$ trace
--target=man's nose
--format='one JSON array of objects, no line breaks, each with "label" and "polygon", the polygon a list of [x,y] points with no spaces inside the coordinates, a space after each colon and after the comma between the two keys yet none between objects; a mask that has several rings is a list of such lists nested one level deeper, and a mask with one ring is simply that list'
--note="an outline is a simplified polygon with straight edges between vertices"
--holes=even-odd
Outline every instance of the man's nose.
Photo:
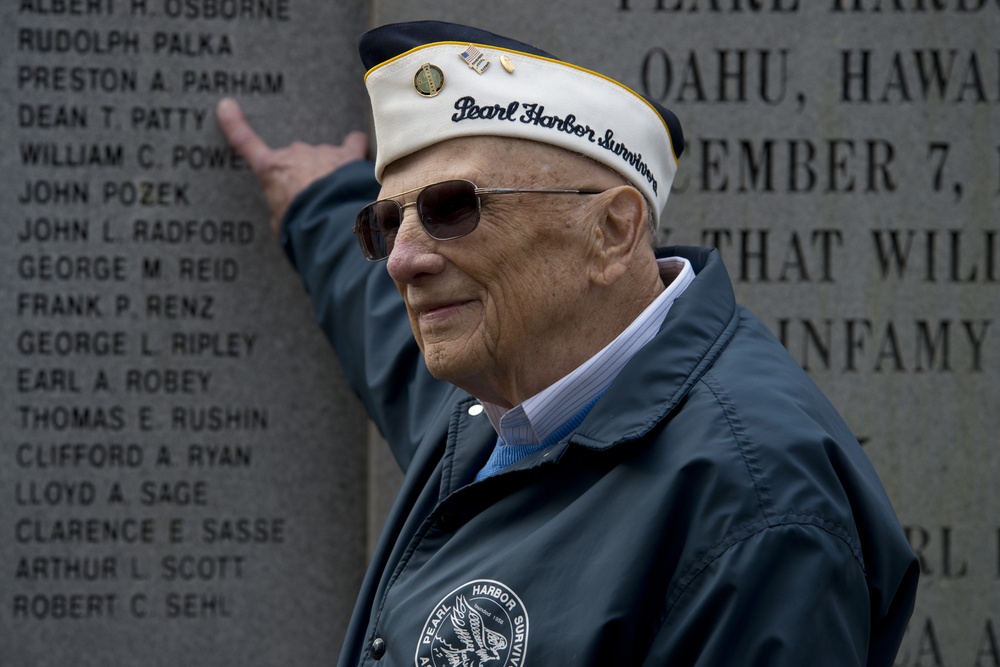
[{"label": "man's nose", "polygon": [[420,276],[439,272],[443,266],[443,259],[436,251],[438,241],[429,236],[420,222],[415,203],[402,205],[402,219],[387,261],[387,268],[394,281],[404,283],[411,282]]}]

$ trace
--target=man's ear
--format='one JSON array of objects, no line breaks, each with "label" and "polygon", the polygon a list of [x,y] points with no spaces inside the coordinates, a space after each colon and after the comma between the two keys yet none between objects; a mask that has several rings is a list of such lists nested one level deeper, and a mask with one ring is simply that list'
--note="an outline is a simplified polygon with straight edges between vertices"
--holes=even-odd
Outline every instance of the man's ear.
[{"label": "man's ear", "polygon": [[637,249],[646,241],[648,226],[648,215],[645,201],[639,191],[629,186],[622,186],[606,191],[605,196],[611,197],[596,224],[596,250],[597,256],[591,266],[591,279],[597,286],[610,286],[625,274],[635,255]]}]

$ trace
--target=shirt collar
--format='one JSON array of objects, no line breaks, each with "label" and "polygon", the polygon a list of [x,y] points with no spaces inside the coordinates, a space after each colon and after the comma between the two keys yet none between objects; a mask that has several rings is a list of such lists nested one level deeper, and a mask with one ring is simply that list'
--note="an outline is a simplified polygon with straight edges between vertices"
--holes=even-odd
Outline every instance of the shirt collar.
[{"label": "shirt collar", "polygon": [[509,410],[495,404],[483,402],[484,409],[491,423],[505,444],[511,445],[542,443],[585,406],[607,388],[632,356],[655,336],[675,299],[683,292],[696,276],[689,261],[679,256],[657,259],[659,271],[666,288],[623,332],[604,348],[573,371],[552,385]]}]

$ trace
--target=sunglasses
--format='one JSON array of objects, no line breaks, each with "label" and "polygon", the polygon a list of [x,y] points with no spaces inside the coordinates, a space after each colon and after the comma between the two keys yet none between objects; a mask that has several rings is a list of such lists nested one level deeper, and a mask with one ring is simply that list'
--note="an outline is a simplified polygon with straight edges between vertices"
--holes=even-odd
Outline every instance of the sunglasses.
[{"label": "sunglasses", "polygon": [[380,261],[386,259],[390,254],[406,208],[416,206],[421,226],[431,238],[441,241],[456,239],[470,234],[478,226],[481,215],[481,196],[525,193],[595,195],[605,190],[480,188],[468,180],[448,180],[401,193],[395,196],[399,197],[421,190],[415,202],[400,205],[393,199],[382,199],[367,205],[358,213],[353,231],[357,236],[362,252],[369,261]]}]

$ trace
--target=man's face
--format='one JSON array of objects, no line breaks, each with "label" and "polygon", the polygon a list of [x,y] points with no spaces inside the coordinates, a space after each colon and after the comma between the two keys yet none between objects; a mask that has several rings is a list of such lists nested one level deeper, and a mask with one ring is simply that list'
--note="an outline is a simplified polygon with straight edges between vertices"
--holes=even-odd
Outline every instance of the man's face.
[{"label": "man's face", "polygon": [[[587,358],[574,360],[574,341],[585,339],[588,319],[597,315],[581,311],[591,288],[586,270],[595,250],[593,229],[604,196],[530,194],[482,195],[482,216],[477,230],[462,238],[440,242],[428,236],[418,221],[416,207],[408,207],[386,266],[406,303],[412,328],[431,372],[480,398],[509,407],[543,389]],[[577,156],[542,144],[510,139],[478,138],[450,140],[392,164],[384,174],[381,198],[450,179],[468,179],[480,187],[599,189],[621,185],[621,181]],[[401,205],[416,200],[417,192],[396,199]]]}]

